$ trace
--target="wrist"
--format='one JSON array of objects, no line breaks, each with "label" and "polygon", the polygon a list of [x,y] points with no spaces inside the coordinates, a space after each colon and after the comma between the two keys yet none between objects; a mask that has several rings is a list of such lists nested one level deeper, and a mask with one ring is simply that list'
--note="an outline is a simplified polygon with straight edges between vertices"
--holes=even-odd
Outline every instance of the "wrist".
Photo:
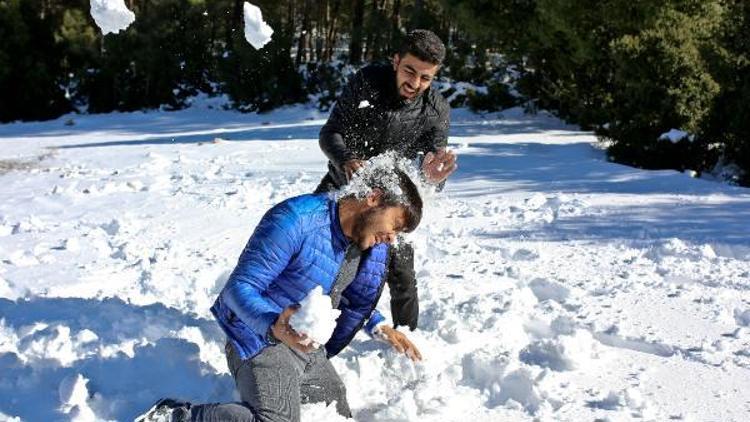
[{"label": "wrist", "polygon": [[275,345],[280,343],[280,342],[273,333],[273,326],[274,325],[270,326],[266,333],[265,338],[266,342],[272,345]]}]

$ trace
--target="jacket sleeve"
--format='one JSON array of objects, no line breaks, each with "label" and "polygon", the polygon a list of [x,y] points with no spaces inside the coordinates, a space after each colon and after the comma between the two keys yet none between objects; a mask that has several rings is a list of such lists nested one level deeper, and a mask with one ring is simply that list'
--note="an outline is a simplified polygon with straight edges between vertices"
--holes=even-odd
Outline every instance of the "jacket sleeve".
[{"label": "jacket sleeve", "polygon": [[449,129],[450,125],[450,108],[443,98],[439,98],[435,106],[437,113],[430,121],[430,123],[423,132],[420,144],[421,150],[424,154],[437,151],[437,149],[446,147],[448,142]]},{"label": "jacket sleeve", "polygon": [[[450,123],[450,107],[444,99],[440,98],[436,105],[437,115],[431,119],[431,123],[423,133],[419,144],[420,150],[424,155],[421,155],[418,164],[420,170],[425,155],[430,152],[435,152],[440,148],[447,148]],[[436,185],[436,190],[441,192],[445,185],[445,181]]]},{"label": "jacket sleeve", "polygon": [[301,243],[301,237],[295,214],[286,204],[280,204],[268,211],[261,220],[243,251],[236,266],[222,292],[222,299],[233,312],[258,335],[265,336],[282,310],[274,303],[268,300],[263,294],[271,283],[287,266],[290,260],[299,250]]},{"label": "jacket sleeve", "polygon": [[356,158],[354,153],[352,153],[346,143],[345,136],[348,131],[346,127],[351,127],[356,124],[356,111],[359,104],[359,100],[363,85],[363,77],[361,72],[357,72],[350,79],[337,100],[326,123],[321,129],[319,136],[319,144],[321,149],[329,160],[337,167],[341,168],[346,161]]},{"label": "jacket sleeve", "polygon": [[377,309],[374,309],[371,314],[367,322],[363,327],[365,331],[368,335],[373,336],[373,330],[378,326],[387,322],[386,317],[381,314]]}]

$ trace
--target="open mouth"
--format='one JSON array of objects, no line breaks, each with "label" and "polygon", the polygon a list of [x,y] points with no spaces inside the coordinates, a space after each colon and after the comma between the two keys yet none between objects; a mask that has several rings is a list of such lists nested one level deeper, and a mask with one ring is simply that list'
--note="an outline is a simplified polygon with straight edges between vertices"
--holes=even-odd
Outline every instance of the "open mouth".
[{"label": "open mouth", "polygon": [[403,88],[404,92],[410,95],[412,95],[416,94],[417,91],[414,89],[412,89],[406,85],[403,85]]}]

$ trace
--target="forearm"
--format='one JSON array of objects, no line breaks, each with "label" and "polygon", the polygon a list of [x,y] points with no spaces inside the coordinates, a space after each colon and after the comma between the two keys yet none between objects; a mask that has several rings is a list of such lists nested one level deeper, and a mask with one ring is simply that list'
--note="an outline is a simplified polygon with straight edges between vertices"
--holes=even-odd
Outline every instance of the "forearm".
[{"label": "forearm", "polygon": [[355,158],[354,154],[347,147],[342,136],[339,132],[322,128],[319,139],[319,146],[328,159],[337,167],[341,168],[345,162]]}]

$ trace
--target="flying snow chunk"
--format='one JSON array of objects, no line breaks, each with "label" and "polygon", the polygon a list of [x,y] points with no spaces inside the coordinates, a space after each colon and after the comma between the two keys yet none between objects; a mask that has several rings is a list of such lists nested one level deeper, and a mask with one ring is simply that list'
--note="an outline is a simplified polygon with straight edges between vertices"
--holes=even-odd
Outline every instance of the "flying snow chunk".
[{"label": "flying snow chunk", "polygon": [[244,21],[245,25],[244,34],[246,39],[254,48],[259,49],[263,48],[271,39],[274,30],[263,20],[261,11],[258,7],[247,2],[244,2]]},{"label": "flying snow chunk", "polygon": [[340,311],[332,308],[331,298],[323,293],[321,286],[316,286],[300,304],[300,308],[290,319],[289,323],[299,334],[306,334],[311,339],[313,344],[321,345],[326,343],[331,336],[335,328]]},{"label": "flying snow chunk", "polygon": [[118,33],[126,28],[135,21],[135,14],[127,8],[123,0],[90,0],[90,9],[91,15],[104,35],[111,33]]}]

